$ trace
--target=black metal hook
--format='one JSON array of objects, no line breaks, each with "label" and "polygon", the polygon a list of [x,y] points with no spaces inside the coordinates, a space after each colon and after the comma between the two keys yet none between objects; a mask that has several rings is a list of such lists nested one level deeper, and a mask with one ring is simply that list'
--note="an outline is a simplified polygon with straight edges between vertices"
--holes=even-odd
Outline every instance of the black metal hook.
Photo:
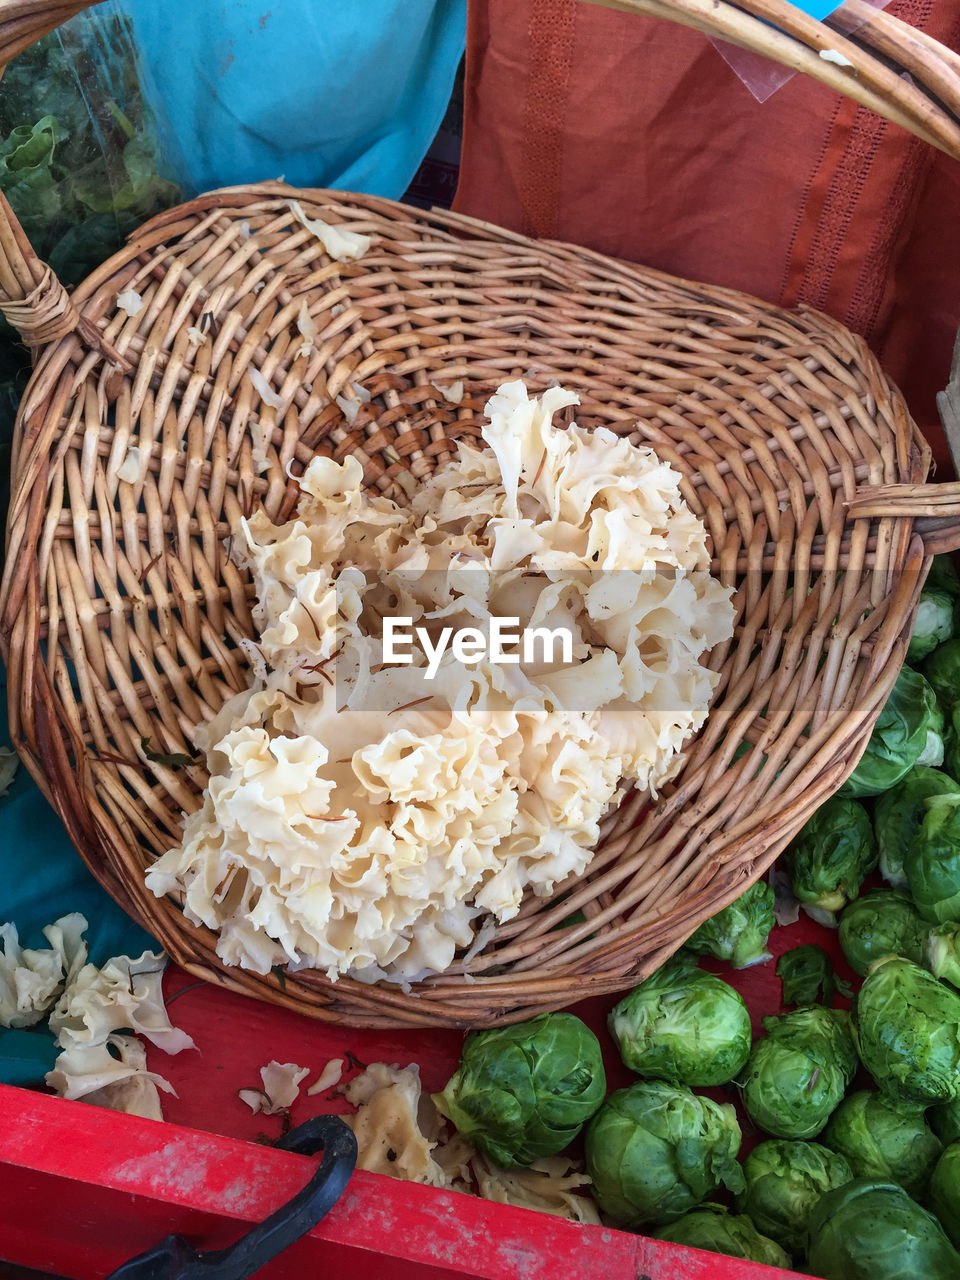
[{"label": "black metal hook", "polygon": [[231,1245],[221,1250],[199,1253],[180,1235],[170,1235],[154,1247],[127,1262],[110,1274],[106,1280],[245,1280],[308,1231],[328,1213],[345,1189],[356,1164],[357,1144],[352,1129],[338,1116],[319,1116],[308,1120],[291,1131],[275,1144],[276,1148],[310,1155],[322,1148],[323,1155],[319,1168],[306,1185],[287,1203]]}]

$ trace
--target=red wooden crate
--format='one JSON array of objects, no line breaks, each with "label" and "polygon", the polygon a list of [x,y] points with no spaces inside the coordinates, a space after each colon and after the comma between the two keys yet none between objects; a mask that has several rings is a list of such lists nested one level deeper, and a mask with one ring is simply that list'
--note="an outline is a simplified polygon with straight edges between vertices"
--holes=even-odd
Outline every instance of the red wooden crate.
[{"label": "red wooden crate", "polygon": [[[204,1249],[221,1247],[276,1209],[305,1183],[315,1165],[308,1157],[276,1151],[263,1143],[281,1135],[281,1118],[254,1115],[237,1096],[238,1088],[260,1085],[259,1068],[272,1058],[312,1068],[303,1085],[311,1083],[329,1058],[353,1054],[360,1062],[419,1063],[426,1091],[441,1089],[457,1063],[463,1036],[457,1031],[370,1031],[323,1024],[192,980],[175,968],[164,978],[171,1019],[194,1037],[199,1049],[171,1057],[150,1048],[148,1064],[172,1082],[179,1097],[163,1096],[164,1125],[7,1086],[0,1086],[0,1259],[79,1280],[99,1278],[173,1231]],[[542,1214],[358,1171],[340,1202],[318,1227],[260,1273],[268,1280],[300,1280],[321,1266],[353,1280],[404,1280],[482,1276],[486,1280],[538,1280],[603,1276],[605,1280],[781,1280],[795,1274],[647,1239],[629,1232],[570,1223]],[[755,1020],[779,1009],[781,988],[772,963],[737,973],[712,965],[743,992]],[[574,1007],[602,1038],[611,1090],[636,1079],[620,1065],[603,1023],[613,998]],[[836,953],[835,938],[805,919],[771,938],[775,953],[815,939]],[[306,1096],[305,1087],[291,1112],[294,1125],[316,1113],[350,1110],[340,1097]],[[706,1091],[721,1099],[736,1097],[733,1089]],[[761,1139],[745,1126],[745,1148]]]}]

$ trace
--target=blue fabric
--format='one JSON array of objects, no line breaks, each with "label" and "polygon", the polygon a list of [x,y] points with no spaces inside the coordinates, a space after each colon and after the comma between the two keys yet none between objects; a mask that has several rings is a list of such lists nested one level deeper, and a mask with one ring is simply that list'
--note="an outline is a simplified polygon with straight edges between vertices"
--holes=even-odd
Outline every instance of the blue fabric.
[{"label": "blue fabric", "polygon": [[[79,911],[88,919],[87,939],[90,960],[101,966],[111,955],[139,956],[145,948],[157,949],[158,944],[122,911],[92,877],[74,849],[59,818],[51,808],[22,764],[9,792],[0,801],[0,921],[15,922],[22,946],[48,947],[41,928],[68,912]],[[0,1031],[0,1083],[23,1085],[39,1083],[52,1065],[58,1049],[44,1022],[34,1029]],[[5,675],[0,665],[0,745],[9,746]]]},{"label": "blue fabric", "polygon": [[179,5],[161,0],[126,0],[150,96],[158,98],[182,151],[189,180],[197,190],[279,178],[297,186],[325,186],[395,197],[406,191],[442,120],[465,44],[466,0],[187,0]]},{"label": "blue fabric", "polygon": [[[10,791],[0,801],[0,921],[12,920],[16,924],[22,945],[47,947],[41,928],[73,910],[81,912],[89,922],[86,938],[93,963],[101,964],[116,954],[140,955],[145,948],[158,946],[151,937],[121,910],[88,872],[69,839],[62,824],[21,763]],[[7,719],[5,676],[0,666],[0,737],[3,746],[10,746]]]}]

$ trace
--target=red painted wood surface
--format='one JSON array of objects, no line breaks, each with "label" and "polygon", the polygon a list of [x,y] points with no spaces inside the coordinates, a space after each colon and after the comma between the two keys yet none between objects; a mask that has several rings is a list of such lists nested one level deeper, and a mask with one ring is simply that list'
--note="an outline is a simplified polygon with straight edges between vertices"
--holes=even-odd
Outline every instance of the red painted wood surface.
[{"label": "red painted wood surface", "polygon": [[[187,1236],[198,1248],[220,1248],[283,1203],[308,1179],[312,1161],[261,1145],[280,1135],[280,1118],[255,1116],[237,1096],[238,1088],[259,1086],[259,1068],[272,1058],[312,1068],[290,1117],[295,1125],[314,1113],[349,1110],[341,1097],[305,1093],[329,1058],[352,1053],[359,1062],[419,1063],[427,1091],[441,1088],[459,1060],[460,1032],[417,1031],[383,1032],[329,1026],[204,985],[197,986],[177,969],[165,977],[171,1019],[194,1037],[199,1049],[171,1057],[151,1049],[148,1062],[177,1088],[177,1098],[164,1096],[164,1125],[0,1085],[0,1259],[79,1280],[98,1278],[174,1230]],[[482,1277],[486,1280],[553,1280],[557,1277],[614,1280],[764,1280],[793,1274],[655,1241],[628,1232],[569,1224],[546,1215],[357,1172],[341,1202],[320,1226],[261,1273],[268,1280],[302,1280],[322,1264],[327,1275],[362,1280],[432,1280],[444,1277]],[[756,1020],[779,1009],[780,985],[772,963],[736,974],[711,964],[742,991]],[[610,1089],[630,1082],[603,1027],[612,998],[575,1006],[605,1044]],[[819,941],[839,957],[834,938],[805,919],[771,938],[776,954],[802,942]],[[731,1088],[707,1091],[721,1099],[736,1100]],[[745,1148],[759,1139],[745,1126]]]}]

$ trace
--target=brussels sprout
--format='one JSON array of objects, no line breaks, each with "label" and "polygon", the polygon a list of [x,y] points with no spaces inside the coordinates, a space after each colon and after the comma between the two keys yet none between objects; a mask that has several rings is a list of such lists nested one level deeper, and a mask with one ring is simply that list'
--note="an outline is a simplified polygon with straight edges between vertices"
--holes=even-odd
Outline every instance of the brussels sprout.
[{"label": "brussels sprout", "polygon": [[743,1175],[736,1158],[742,1139],[734,1108],[693,1094],[688,1088],[662,1082],[642,1081],[611,1094],[587,1128],[585,1149],[586,1169],[593,1183],[592,1193],[602,1211],[625,1226],[665,1225],[681,1217],[724,1184],[734,1193],[743,1189]]},{"label": "brussels sprout", "polygon": [[840,795],[863,796],[879,794],[891,788],[917,764],[938,766],[943,760],[943,715],[937,704],[933,689],[920,673],[904,665],[876,723],[867,747],[856,768],[841,790]]},{"label": "brussels sprout", "polygon": [[749,1217],[732,1215],[719,1206],[704,1206],[687,1214],[672,1224],[654,1232],[654,1238],[720,1254],[736,1257],[775,1267],[788,1268],[791,1259],[781,1246],[759,1233]]},{"label": "brussels sprout", "polygon": [[784,862],[791,879],[794,894],[810,915],[820,923],[835,926],[835,916],[849,900],[856,897],[866,875],[876,866],[877,854],[875,837],[867,812],[858,801],[834,796],[816,811],[787,848]]},{"label": "brussels sprout", "polygon": [[761,963],[771,958],[767,948],[767,939],[774,925],[774,892],[772,886],[761,879],[745,891],[740,897],[702,924],[686,943],[686,948],[697,954],[708,953],[719,959],[729,961],[734,969],[740,969]]},{"label": "brussels sprout", "polygon": [[849,1025],[849,1017],[843,1011],[831,1010],[815,1005],[780,1016],[762,1019],[768,1035],[754,1044],[744,1074],[743,1102],[748,1113],[758,1126],[776,1137],[798,1139],[815,1137],[839,1103],[857,1068],[857,1057]]},{"label": "brussels sprout", "polygon": [[954,600],[949,594],[933,589],[925,589],[921,595],[907,653],[907,661],[913,664],[926,657],[939,645],[952,637],[954,631],[953,620]]},{"label": "brussels sprout", "polygon": [[901,781],[877,799],[874,811],[874,827],[877,839],[880,871],[886,881],[897,887],[904,887],[908,884],[903,862],[907,847],[918,831],[927,811],[926,803],[931,797],[960,791],[960,787],[949,774],[927,766],[915,766]]},{"label": "brussels sprout", "polygon": [[960,597],[960,576],[950,555],[946,554],[941,554],[933,557],[924,586],[924,590],[935,590],[954,597]]},{"label": "brussels sprout", "polygon": [[929,1202],[931,1207],[954,1244],[960,1248],[960,1142],[955,1142],[944,1150],[933,1172],[929,1188]]},{"label": "brussels sprout", "polygon": [[855,999],[853,1016],[861,1059],[882,1092],[892,1099],[929,1105],[960,1096],[960,995],[909,960],[896,958],[881,962],[868,975]]},{"label": "brussels sprout", "polygon": [[748,1214],[759,1231],[775,1240],[791,1254],[800,1255],[805,1251],[807,1224],[811,1211],[826,1192],[846,1184],[854,1175],[845,1157],[815,1142],[770,1140],[759,1144],[747,1156],[742,1166],[747,1188],[737,1197],[737,1209]]},{"label": "brussels sprout", "polygon": [[932,930],[927,938],[924,957],[926,966],[935,977],[949,982],[960,990],[960,926],[953,924],[944,924]]},{"label": "brussels sprout", "polygon": [[442,1092],[433,1098],[437,1107],[468,1140],[502,1166],[530,1164],[535,1159],[556,1154],[571,1141],[603,1102],[606,1085],[599,1040],[579,1018],[567,1013],[547,1013],[521,1024],[470,1033],[465,1042],[459,1067]]},{"label": "brussels sprout", "polygon": [[948,710],[960,702],[960,639],[951,639],[936,648],[924,663],[923,674],[943,708]]},{"label": "brussels sprout", "polygon": [[931,1107],[927,1114],[928,1121],[944,1146],[948,1146],[960,1139],[960,1097],[938,1106]]},{"label": "brussels sprout", "polygon": [[782,985],[782,1003],[804,1006],[822,1002],[828,1006],[837,990],[848,999],[852,994],[850,987],[835,974],[829,957],[821,947],[815,944],[804,944],[782,954],[777,964],[776,971]]},{"label": "brussels sprout", "polygon": [[741,1070],[749,1055],[752,1037],[749,1011],[741,995],[719,977],[701,970],[690,960],[674,959],[638,986],[610,1012],[609,1028],[625,1066],[643,1076],[696,1086],[709,1086],[727,1083]]},{"label": "brussels sprout", "polygon": [[869,891],[848,905],[840,919],[839,940],[846,959],[855,972],[863,976],[874,961],[898,954],[918,964],[923,961],[923,949],[927,928],[907,895],[899,890],[877,889]]},{"label": "brussels sprout", "polygon": [[943,1146],[924,1119],[924,1108],[919,1104],[894,1103],[878,1093],[864,1090],[853,1093],[844,1099],[831,1117],[821,1136],[822,1143],[845,1157],[855,1176],[896,1182],[914,1197],[922,1196]]},{"label": "brussels sprout", "polygon": [[956,1280],[960,1273],[960,1257],[935,1218],[909,1197],[902,1188],[893,1184],[860,1178],[826,1194],[815,1208],[810,1218],[809,1270],[824,1280]]},{"label": "brussels sprout", "polygon": [[904,858],[904,865],[912,898],[921,916],[930,921],[943,922],[960,919],[960,790],[950,794],[932,797],[927,803],[927,811],[916,834],[907,847]]}]

